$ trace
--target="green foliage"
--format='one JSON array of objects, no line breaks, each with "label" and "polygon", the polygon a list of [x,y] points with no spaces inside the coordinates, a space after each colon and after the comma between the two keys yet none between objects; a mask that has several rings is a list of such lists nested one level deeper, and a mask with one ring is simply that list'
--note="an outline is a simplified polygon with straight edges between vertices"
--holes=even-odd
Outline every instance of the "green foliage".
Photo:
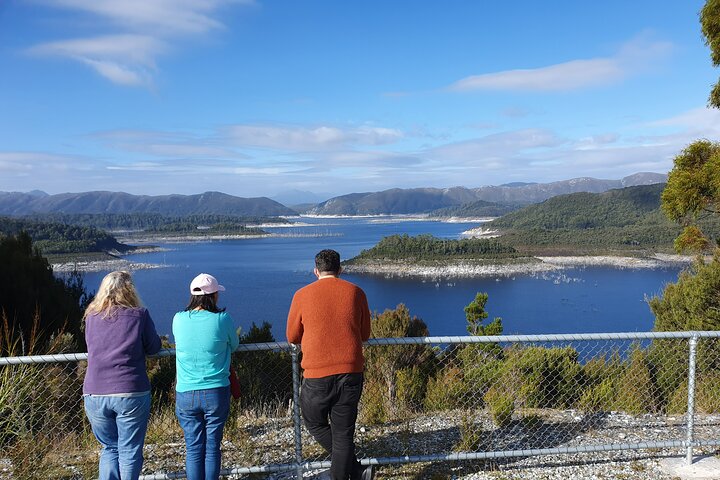
[{"label": "green foliage", "polygon": [[617,389],[617,380],[623,372],[623,363],[619,353],[615,350],[608,358],[604,355],[597,356],[587,361],[583,366],[583,371],[580,377],[582,383],[579,384],[582,392],[577,402],[577,407],[582,410],[590,412],[609,411],[612,409],[613,403],[618,394]]},{"label": "green foliage", "polygon": [[[472,398],[481,398],[484,392],[495,382],[501,365],[499,361],[503,355],[502,348],[496,343],[471,343],[458,348],[457,357],[463,369],[464,377],[464,391]],[[497,317],[487,325],[483,325],[483,321],[490,315],[484,310],[488,299],[487,293],[478,292],[473,301],[464,308],[467,322],[467,331],[474,336],[492,336],[501,335],[503,330],[501,317]]]},{"label": "green foliage", "polygon": [[519,404],[526,408],[567,408],[573,405],[579,393],[577,385],[583,383],[582,374],[582,367],[578,361],[578,352],[571,347],[555,348],[547,348],[535,346],[523,348],[510,348],[505,350],[505,358],[497,380],[497,385],[509,392],[514,396]]},{"label": "green foliage", "polygon": [[55,213],[46,213],[29,215],[21,218],[42,222],[58,223],[88,227],[114,231],[159,231],[170,225],[187,225],[183,228],[195,229],[206,227],[216,227],[223,224],[238,225],[256,225],[270,223],[282,225],[291,223],[286,219],[279,217],[245,216],[210,214],[195,214],[180,216],[169,216],[151,213],[127,213],[77,214]]},{"label": "green foliage", "polygon": [[[720,0],[707,0],[706,3],[700,13],[701,30],[706,43],[710,47],[712,64],[715,67],[720,66]],[[708,103],[711,107],[720,108],[720,81],[712,89]]]},{"label": "green foliage", "polygon": [[483,398],[489,409],[493,421],[499,428],[503,428],[507,426],[511,423],[513,414],[515,410],[515,399],[512,393],[501,386],[495,385],[488,389]]},{"label": "green foliage", "polygon": [[458,408],[462,405],[463,396],[466,391],[464,387],[464,376],[461,368],[455,366],[451,366],[443,369],[433,378],[428,381],[424,405],[426,410],[431,411],[440,411]]},{"label": "green foliage", "polygon": [[54,253],[68,253],[105,252],[113,250],[126,253],[134,248],[119,242],[111,235],[94,227],[85,227],[68,225],[60,223],[52,223],[6,217],[0,217],[0,235],[11,236],[18,235],[22,232],[27,232],[36,246],[45,254]]},{"label": "green foliage", "polygon": [[486,450],[489,446],[489,435],[483,431],[482,426],[472,421],[472,419],[467,417],[463,417],[459,425],[460,439],[454,447],[454,450],[460,452],[473,452]]},{"label": "green foliage", "polygon": [[[53,468],[49,458],[58,448],[58,439],[74,439],[83,434],[85,422],[82,409],[70,408],[82,395],[82,378],[77,364],[33,364],[7,365],[0,368],[0,448],[9,461],[13,478],[56,478],[60,476]],[[0,315],[0,339],[4,354],[12,356],[23,355],[68,353],[75,350],[75,343],[69,334],[53,336],[46,342],[41,342],[38,336],[40,319],[36,317],[34,327],[28,336],[21,335],[10,323],[6,315]],[[48,433],[52,431],[52,439]]]},{"label": "green foliage", "polygon": [[421,411],[426,392],[428,375],[426,371],[420,366],[413,366],[409,368],[405,368],[398,370],[395,377],[396,387],[396,400],[400,409],[414,412]]},{"label": "green foliage", "polygon": [[[80,328],[82,316],[89,299],[84,287],[82,275],[76,272],[65,278],[55,277],[50,266],[38,249],[34,248],[29,235],[23,232],[16,237],[12,236],[0,238],[0,263],[4,272],[0,277],[0,315],[4,314],[9,320],[11,329],[19,335],[29,338],[36,327],[36,319],[40,319],[41,328],[36,330],[34,334],[40,346],[45,345],[52,337],[61,333],[70,333],[78,342],[78,348],[84,348],[84,338],[80,333]],[[6,353],[1,346],[0,353]]]},{"label": "green foliage", "polygon": [[[388,345],[367,349],[365,353],[366,361],[365,388],[379,393],[372,397],[364,396],[363,408],[365,409],[364,418],[371,418],[375,421],[383,421],[389,416],[394,417],[408,411],[418,409],[423,403],[428,380],[438,368],[438,363],[433,350],[425,345]],[[372,316],[372,330],[374,338],[413,337],[428,336],[427,325],[419,318],[412,316],[405,305],[401,304],[394,310],[387,310],[380,314]]]},{"label": "green foliage", "polygon": [[450,258],[456,259],[469,258],[513,258],[518,256],[514,248],[504,245],[496,240],[490,239],[466,239],[456,240],[435,238],[431,235],[410,236],[406,234],[385,237],[371,249],[362,251],[354,260],[382,259],[389,260],[445,259]]},{"label": "green foliage", "polygon": [[[146,358],[146,367],[151,386],[152,398],[152,407],[153,411],[158,412],[174,404],[175,396],[176,360],[174,356]],[[163,349],[170,349],[175,347],[169,341],[167,337],[161,337]]]},{"label": "green foliage", "polygon": [[[254,408],[260,411],[270,406],[285,405],[292,397],[292,383],[279,380],[278,373],[290,371],[292,362],[290,354],[286,351],[262,350],[264,351],[244,352],[233,355],[232,364],[237,374],[241,387],[241,395],[239,402],[243,408]],[[270,323],[265,322],[259,327],[253,323],[247,334],[240,336],[240,344],[271,342],[275,341],[271,331],[272,327]]]},{"label": "green foliage", "polygon": [[681,251],[685,249],[697,251],[701,251],[711,243],[705,237],[712,234],[708,232],[703,232],[698,224],[698,220],[720,212],[720,144],[706,140],[699,140],[686,147],[674,160],[674,166],[669,175],[667,184],[662,194],[662,209],[667,217],[685,227],[683,234],[676,243],[676,247]]},{"label": "green foliage", "polygon": [[488,326],[481,323],[489,316],[485,309],[488,298],[488,293],[478,292],[474,300],[464,308],[466,319],[468,323],[467,330],[470,335],[477,336],[490,336],[501,335],[503,331],[501,317],[496,317]]},{"label": "green foliage", "polygon": [[660,411],[659,392],[653,381],[646,352],[636,346],[632,348],[629,354],[624,371],[618,380],[617,389],[618,395],[613,403],[613,408],[631,414],[656,413]]},{"label": "green foliage", "polygon": [[658,331],[719,330],[720,324],[720,254],[716,253],[712,260],[708,264],[700,261],[694,263],[691,270],[680,273],[677,283],[666,285],[661,297],[655,296],[649,300],[650,307],[656,318],[654,329]]},{"label": "green foliage", "polygon": [[[716,414],[720,412],[720,372],[713,372],[711,373],[698,375],[696,382],[694,399],[696,412],[708,414]],[[687,382],[685,379],[678,387],[671,398],[668,407],[668,413],[673,414],[683,414],[687,412],[688,396],[688,387]]]},{"label": "green foliage", "polygon": [[529,206],[488,223],[491,228],[512,229],[520,229],[525,230],[534,228],[551,230],[564,229],[580,230],[597,228],[622,227],[638,223],[645,215],[658,209],[663,184],[656,184],[611,190],[601,193],[577,193],[555,196],[541,203]]},{"label": "green foliage", "polygon": [[436,210],[430,213],[430,217],[460,217],[469,218],[492,217],[498,217],[519,209],[520,205],[509,205],[478,200],[457,206],[448,207]]},{"label": "green foliage", "polygon": [[[662,214],[660,207],[660,198],[663,188],[662,184],[614,189],[603,193],[579,193],[557,196],[539,204],[531,205],[490,222],[487,227],[502,231],[503,242],[523,251],[576,251],[639,250],[646,249],[669,250],[681,229]],[[720,232],[720,222],[703,219],[700,224],[709,231]]]},{"label": "green foliage", "polygon": [[611,378],[605,378],[598,384],[588,388],[583,391],[578,401],[577,405],[579,409],[588,412],[605,412],[611,410],[615,399],[618,393],[617,392],[616,382]]}]

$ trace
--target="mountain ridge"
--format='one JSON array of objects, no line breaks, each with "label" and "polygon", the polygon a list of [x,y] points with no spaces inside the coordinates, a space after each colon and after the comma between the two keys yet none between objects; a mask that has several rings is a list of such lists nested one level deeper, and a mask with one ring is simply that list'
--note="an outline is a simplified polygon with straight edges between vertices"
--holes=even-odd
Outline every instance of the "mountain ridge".
[{"label": "mountain ridge", "polygon": [[102,213],[157,213],[165,215],[218,214],[246,216],[271,216],[296,215],[293,210],[275,201],[265,197],[247,198],[234,196],[220,192],[205,192],[201,194],[189,195],[174,194],[154,196],[129,194],[124,192],[92,191],[91,192],[67,193],[43,196],[31,193],[8,192],[0,192],[0,215],[26,215],[41,213],[97,214]]},{"label": "mountain ridge", "polygon": [[665,183],[668,175],[649,172],[641,172],[615,180],[596,179],[591,177],[581,177],[567,180],[545,183],[515,183],[502,186],[484,186],[476,188],[457,187],[445,188],[423,188],[401,189],[396,188],[377,192],[353,193],[331,198],[309,210],[308,214],[321,215],[349,215],[410,214],[425,213],[478,201],[482,201],[510,205],[524,205],[542,202],[554,196],[580,192],[597,193],[624,187]]}]

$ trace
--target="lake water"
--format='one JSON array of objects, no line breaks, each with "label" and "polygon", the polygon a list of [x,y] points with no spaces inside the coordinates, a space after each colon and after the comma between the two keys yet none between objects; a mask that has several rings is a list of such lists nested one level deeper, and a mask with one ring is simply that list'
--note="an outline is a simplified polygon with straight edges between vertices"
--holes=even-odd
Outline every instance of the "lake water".
[{"label": "lake water", "polygon": [[[267,230],[289,236],[264,238],[171,244],[161,244],[167,251],[133,255],[131,261],[169,265],[165,268],[135,271],[134,276],[137,287],[161,334],[169,334],[173,314],[186,306],[189,296],[189,281],[200,272],[213,274],[227,288],[220,301],[245,332],[252,323],[271,322],[276,339],[283,340],[287,311],[294,291],[314,280],[312,273],[315,252],[325,248],[334,248],[345,260],[374,245],[384,236],[399,233],[414,235],[425,233],[444,238],[458,238],[463,231],[478,226],[478,223],[450,223],[392,218],[304,219],[308,226],[273,228]],[[661,292],[665,284],[677,280],[678,268],[648,269],[619,269],[607,267],[584,267],[543,274],[493,278],[429,280],[348,274],[343,277],[362,287],[367,294],[371,310],[380,312],[404,302],[412,313],[427,322],[431,335],[466,335],[464,309],[478,291],[490,294],[486,309],[492,318],[502,316],[505,334],[616,332],[651,330],[654,319],[645,299]],[[85,274],[88,290],[95,290],[106,272]]]}]

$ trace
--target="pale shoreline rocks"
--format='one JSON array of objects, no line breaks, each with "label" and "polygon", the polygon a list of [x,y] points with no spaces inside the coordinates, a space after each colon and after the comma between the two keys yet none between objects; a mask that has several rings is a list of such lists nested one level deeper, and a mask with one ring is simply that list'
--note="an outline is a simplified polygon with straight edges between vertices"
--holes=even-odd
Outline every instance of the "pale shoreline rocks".
[{"label": "pale shoreline rocks", "polygon": [[621,269],[650,269],[682,266],[690,264],[694,257],[676,255],[656,254],[651,257],[638,258],[634,257],[602,256],[557,256],[531,257],[537,260],[518,263],[492,264],[482,264],[462,263],[432,266],[381,262],[348,265],[344,267],[344,271],[349,273],[382,275],[389,278],[396,277],[445,278],[497,277],[530,274],[535,274],[573,268],[592,266],[604,266]]},{"label": "pale shoreline rocks", "polygon": [[133,262],[123,259],[116,259],[112,260],[86,261],[55,263],[51,264],[54,273],[66,273],[74,271],[85,272],[93,272],[125,270],[129,271],[151,269],[168,267],[170,265],[153,264],[137,262]]}]

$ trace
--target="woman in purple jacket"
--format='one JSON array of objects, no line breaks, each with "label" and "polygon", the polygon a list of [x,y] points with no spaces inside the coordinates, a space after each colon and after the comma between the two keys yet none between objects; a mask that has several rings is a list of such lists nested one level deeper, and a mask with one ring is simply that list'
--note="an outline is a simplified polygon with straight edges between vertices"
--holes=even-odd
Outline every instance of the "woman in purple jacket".
[{"label": "woman in purple jacket", "polygon": [[85,410],[95,436],[102,446],[99,465],[99,480],[137,480],[141,472],[143,461],[142,452],[150,410],[150,385],[145,366],[145,355],[157,353],[161,347],[161,342],[149,313],[141,304],[129,273],[124,271],[114,271],[105,276],[94,299],[85,312],[85,335],[88,351],[88,363],[83,388]]}]

